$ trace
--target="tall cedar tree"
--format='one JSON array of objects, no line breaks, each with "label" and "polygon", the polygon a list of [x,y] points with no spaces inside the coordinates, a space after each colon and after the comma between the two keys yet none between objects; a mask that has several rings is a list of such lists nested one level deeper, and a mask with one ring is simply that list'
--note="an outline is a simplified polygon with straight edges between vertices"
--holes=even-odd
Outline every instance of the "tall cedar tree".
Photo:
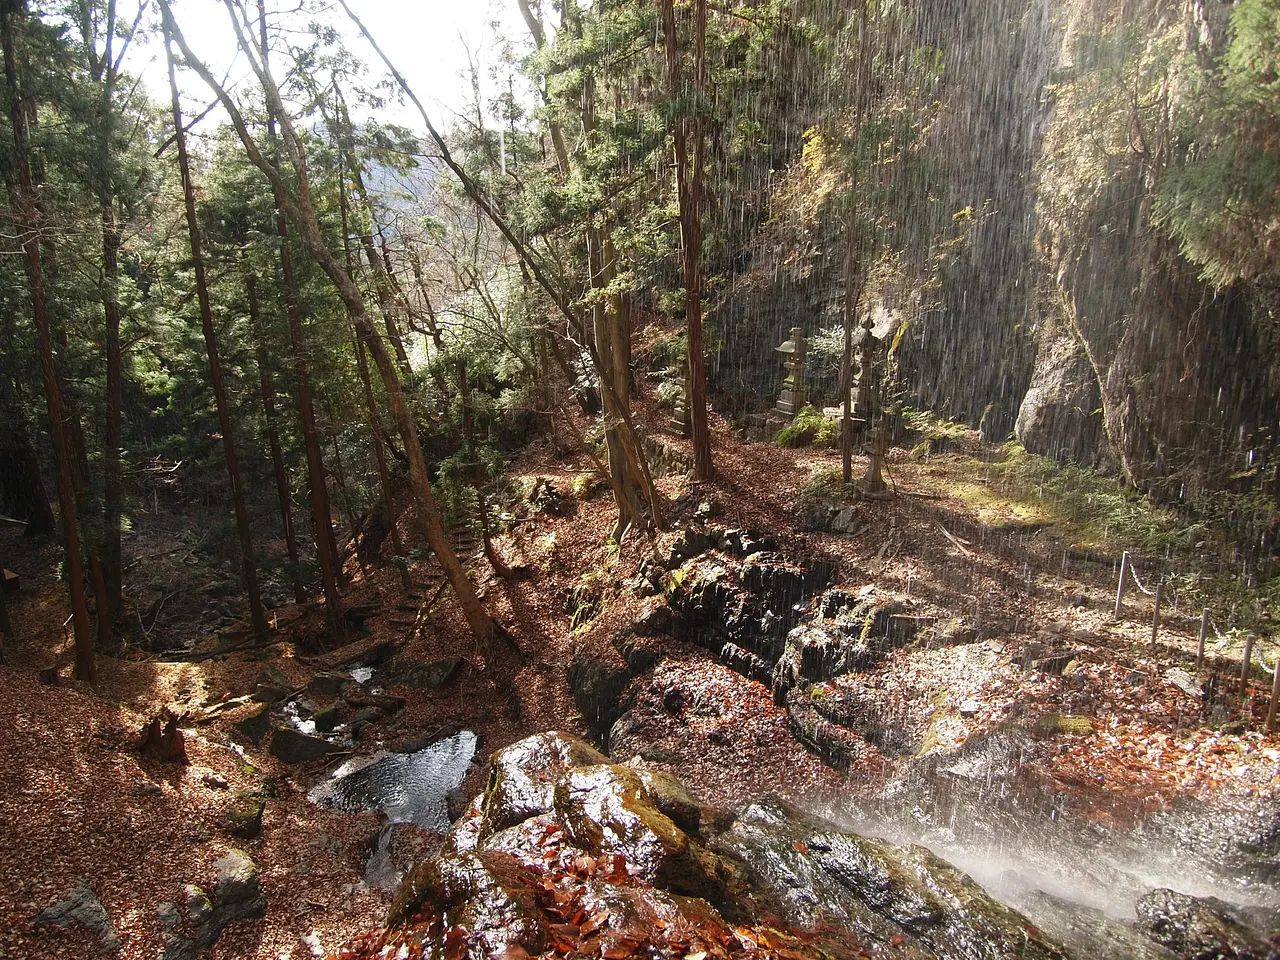
[{"label": "tall cedar tree", "polygon": [[223,447],[240,543],[242,567],[254,634],[265,641],[269,630],[260,594],[248,515],[238,461],[210,303],[193,185],[182,118],[170,32],[166,20],[164,35],[172,98],[172,108],[179,166],[189,233],[197,296],[212,383],[222,436]]},{"label": "tall cedar tree", "polygon": [[40,359],[57,470],[59,506],[64,534],[66,570],[72,610],[75,654],[75,677],[91,683],[97,679],[93,636],[90,628],[84,589],[84,575],[73,483],[73,460],[61,389],[54,363],[53,344],[44,284],[41,238],[42,226],[31,169],[28,114],[22,95],[15,41],[16,25],[28,16],[24,0],[0,0],[0,42],[3,52],[17,178],[18,198],[22,218],[21,231],[34,318],[39,342]]},{"label": "tall cedar tree", "polygon": [[374,329],[362,294],[327,246],[313,204],[305,149],[284,109],[274,79],[242,29],[232,2],[226,3],[241,48],[262,85],[269,107],[276,112],[282,138],[296,175],[297,201],[288,196],[283,175],[263,154],[234,100],[190,49],[175,22],[168,0],[159,0],[162,14],[188,65],[198,73],[226,109],[251,161],[267,176],[279,193],[283,210],[299,232],[304,245],[336,289],[380,373],[409,460],[410,482],[416,505],[417,518],[429,545],[435,554],[477,640],[484,645],[494,636],[495,627],[462,567],[447,534],[432,489],[416,425],[407,405],[394,361]]},{"label": "tall cedar tree", "polygon": [[[335,639],[340,639],[344,633],[341,597],[338,584],[339,564],[333,533],[331,512],[322,453],[318,440],[308,358],[297,295],[297,289],[288,223],[284,210],[284,183],[272,180],[272,186],[276,215],[276,229],[280,245],[280,255],[286,312],[288,318],[297,390],[297,399],[307,463],[317,555],[329,629]],[[274,106],[268,101],[267,108],[268,137],[273,165],[277,163],[277,124]],[[258,6],[260,35],[265,69],[269,50],[265,0],[259,0]]]},{"label": "tall cedar tree", "polygon": [[[381,413],[374,395],[365,350],[358,331],[353,325],[354,346],[358,372],[362,384],[382,495],[393,549],[400,572],[403,590],[407,593],[413,588],[398,527],[393,495],[380,421]],[[342,220],[344,255],[348,274],[354,276],[354,266],[350,243],[350,212],[345,180],[345,169],[343,154],[339,151],[337,160],[338,170],[340,210]]]},{"label": "tall cedar tree", "polygon": [[245,286],[249,315],[254,336],[264,419],[277,489],[277,496],[290,564],[296,603],[306,603],[307,596],[301,577],[298,548],[292,506],[290,482],[279,436],[274,388],[265,329],[263,325],[257,287],[257,277],[252,267],[246,265]]},{"label": "tall cedar tree", "polygon": [[[844,337],[840,379],[842,410],[841,431],[842,479],[845,484],[853,483],[854,427],[852,417],[853,361],[853,339],[864,276],[859,257],[860,246],[863,239],[861,233],[859,183],[859,159],[855,150],[851,168],[845,265],[846,283],[843,329]],[[855,109],[853,137],[861,136],[866,106],[869,67],[868,34],[868,3],[862,3],[859,18],[858,50],[855,68]],[[870,369],[860,372],[865,378],[871,375]],[[870,419],[872,411],[868,409],[865,414]],[[867,424],[868,429],[874,429],[869,419]]]},{"label": "tall cedar tree", "polygon": [[[116,117],[114,95],[129,42],[126,38],[117,54],[115,47],[117,28],[117,0],[104,0],[102,52],[98,53],[92,0],[78,0],[79,25],[87,69],[99,91],[93,119],[93,188],[98,202],[102,239],[102,269],[100,293],[104,316],[104,349],[106,365],[106,416],[103,457],[104,491],[101,559],[103,566],[107,620],[110,625],[119,621],[122,607],[121,528],[123,511],[122,458],[122,396],[123,354],[121,338],[122,311],[119,298],[121,231],[116,209],[116,183],[113,144]],[[134,25],[135,29],[146,6],[140,3]],[[100,646],[108,639],[99,635]]]},{"label": "tall cedar tree", "polygon": [[[678,201],[683,252],[687,346],[687,370],[688,395],[694,450],[694,475],[697,480],[709,480],[714,474],[708,420],[701,298],[700,258],[702,233],[700,207],[704,161],[704,134],[701,114],[706,72],[706,0],[694,0],[694,24],[693,105],[690,117],[677,118],[674,133]],[[673,0],[661,0],[671,101],[677,104],[683,92],[676,19]]]}]

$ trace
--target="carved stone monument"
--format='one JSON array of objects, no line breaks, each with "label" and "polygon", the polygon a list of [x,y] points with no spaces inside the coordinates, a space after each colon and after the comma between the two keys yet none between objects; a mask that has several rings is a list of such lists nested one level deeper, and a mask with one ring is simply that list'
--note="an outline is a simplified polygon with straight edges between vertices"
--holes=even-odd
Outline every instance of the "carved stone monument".
[{"label": "carved stone monument", "polygon": [[783,355],[784,367],[787,373],[774,412],[787,419],[792,419],[807,404],[807,394],[804,384],[803,372],[805,363],[806,347],[802,327],[794,327],[791,331],[791,339],[776,347],[775,351]]}]

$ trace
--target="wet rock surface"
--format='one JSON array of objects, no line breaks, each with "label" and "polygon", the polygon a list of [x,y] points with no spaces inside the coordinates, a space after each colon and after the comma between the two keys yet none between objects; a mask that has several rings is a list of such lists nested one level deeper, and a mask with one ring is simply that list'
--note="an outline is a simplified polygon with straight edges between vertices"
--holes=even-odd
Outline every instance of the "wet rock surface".
[{"label": "wet rock surface", "polygon": [[1268,942],[1249,928],[1240,913],[1228,904],[1214,898],[1197,898],[1166,889],[1154,890],[1137,902],[1138,925],[1147,935],[1186,960],[1212,957],[1224,960],[1271,960],[1280,956],[1280,929],[1273,928],[1273,935]]},{"label": "wet rock surface", "polygon": [[685,957],[775,956],[789,958],[939,958],[949,960],[1082,960],[1086,958],[1271,957],[1270,944],[1245,919],[1219,903],[1156,890],[1143,900],[1137,923],[1114,919],[1040,893],[1035,896],[1044,925],[998,901],[973,879],[926,849],[858,835],[775,799],[762,799],[731,815],[705,808],[673,776],[611,763],[590,745],[565,734],[547,733],[528,738],[493,755],[487,787],[452,827],[438,855],[417,865],[398,890],[385,926],[344,946],[346,957],[419,956],[472,957],[546,955]]},{"label": "wet rock surface", "polygon": [[343,766],[309,793],[310,799],[321,806],[351,812],[374,810],[384,813],[394,823],[412,823],[424,829],[442,833],[447,830],[451,819],[448,806],[450,794],[460,786],[470,767],[478,742],[475,733],[464,731],[411,753],[380,752]]}]

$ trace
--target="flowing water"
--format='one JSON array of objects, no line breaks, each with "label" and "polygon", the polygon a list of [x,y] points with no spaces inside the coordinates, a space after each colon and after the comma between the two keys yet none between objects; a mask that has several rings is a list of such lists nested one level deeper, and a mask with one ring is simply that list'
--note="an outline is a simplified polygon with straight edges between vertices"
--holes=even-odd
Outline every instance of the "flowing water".
[{"label": "flowing water", "polygon": [[393,823],[411,823],[425,829],[440,833],[447,831],[450,823],[448,796],[460,787],[474,758],[478,741],[475,732],[464,731],[413,753],[400,754],[383,751],[345,763],[328,778],[310,791],[309,800],[322,806],[346,812],[380,811]]}]

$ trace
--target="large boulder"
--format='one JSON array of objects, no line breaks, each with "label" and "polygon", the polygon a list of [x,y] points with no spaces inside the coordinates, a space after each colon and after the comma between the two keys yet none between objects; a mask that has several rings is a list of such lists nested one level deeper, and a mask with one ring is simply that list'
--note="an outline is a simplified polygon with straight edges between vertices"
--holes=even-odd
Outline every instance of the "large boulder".
[{"label": "large boulder", "polygon": [[551,812],[554,806],[555,784],[561,774],[577,767],[608,763],[607,758],[588,743],[568,734],[552,732],[531,736],[495,753],[491,760],[489,778],[480,809],[483,816],[483,830],[488,834],[509,828],[533,817]]},{"label": "large boulder", "polygon": [[285,763],[303,763],[321,759],[338,748],[332,742],[322,737],[302,733],[292,727],[282,725],[274,729],[271,736],[270,753]]},{"label": "large boulder", "polygon": [[1107,439],[1100,411],[1101,397],[1097,377],[1080,342],[1059,324],[1047,323],[1038,333],[1036,359],[1030,384],[1019,409],[1014,429],[1017,439],[1030,452],[1043,455],[1058,461],[1094,467],[1106,461]]}]

